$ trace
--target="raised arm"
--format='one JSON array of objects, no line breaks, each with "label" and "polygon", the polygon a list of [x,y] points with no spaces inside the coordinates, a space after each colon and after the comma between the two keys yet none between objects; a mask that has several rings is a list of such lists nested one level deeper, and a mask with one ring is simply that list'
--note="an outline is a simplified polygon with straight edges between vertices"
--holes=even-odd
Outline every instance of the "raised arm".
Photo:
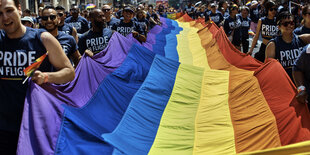
[{"label": "raised arm", "polygon": [[48,56],[49,62],[58,70],[54,72],[43,72],[36,70],[32,78],[33,81],[40,85],[46,82],[61,84],[71,81],[74,79],[75,75],[74,69],[69,60],[63,51],[60,44],[59,43],[51,34],[47,32],[43,32],[41,35],[41,39],[43,44],[48,52]]}]

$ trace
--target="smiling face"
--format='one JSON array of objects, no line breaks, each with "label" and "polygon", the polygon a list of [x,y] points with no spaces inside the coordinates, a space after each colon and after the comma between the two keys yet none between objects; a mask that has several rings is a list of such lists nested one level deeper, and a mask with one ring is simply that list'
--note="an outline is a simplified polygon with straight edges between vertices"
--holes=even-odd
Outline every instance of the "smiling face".
[{"label": "smiling face", "polygon": [[8,35],[13,34],[19,30],[19,28],[20,30],[22,25],[21,22],[21,14],[20,12],[15,5],[13,0],[1,0],[2,2],[0,6],[0,29],[3,29]]},{"label": "smiling face", "polygon": [[108,18],[111,16],[112,12],[112,10],[110,6],[108,5],[104,5],[102,8],[102,12],[103,12],[105,17]]},{"label": "smiling face", "polygon": [[130,11],[124,10],[123,12],[123,16],[125,21],[129,21],[133,18],[134,14],[134,13]]},{"label": "smiling face", "polygon": [[50,32],[58,28],[59,22],[59,18],[58,20],[59,16],[58,18],[57,13],[54,9],[45,9],[42,13],[42,17],[41,21],[42,27],[43,25],[45,29]]},{"label": "smiling face", "polygon": [[271,17],[275,17],[277,12],[277,8],[275,6],[271,8],[268,10],[268,15]]},{"label": "smiling face", "polygon": [[283,19],[280,24],[279,27],[280,30],[282,34],[291,33],[292,33],[295,27],[295,25],[294,21],[292,17],[288,17],[290,18]]}]

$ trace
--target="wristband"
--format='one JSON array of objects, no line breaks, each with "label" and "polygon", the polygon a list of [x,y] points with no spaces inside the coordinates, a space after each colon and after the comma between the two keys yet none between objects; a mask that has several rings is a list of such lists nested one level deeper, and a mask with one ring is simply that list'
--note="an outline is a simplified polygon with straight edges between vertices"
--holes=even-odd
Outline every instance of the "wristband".
[{"label": "wristband", "polygon": [[302,92],[300,91],[305,91],[306,89],[306,87],[302,85],[297,88],[298,93]]},{"label": "wristband", "polygon": [[42,83],[47,83],[48,81],[48,74],[47,73],[43,73],[44,75],[44,82]]}]

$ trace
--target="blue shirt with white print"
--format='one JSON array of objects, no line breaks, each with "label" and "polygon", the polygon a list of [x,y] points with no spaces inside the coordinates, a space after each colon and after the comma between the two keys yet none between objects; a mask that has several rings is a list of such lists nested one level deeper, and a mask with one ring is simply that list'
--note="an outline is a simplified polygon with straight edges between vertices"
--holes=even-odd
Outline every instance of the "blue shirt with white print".
[{"label": "blue shirt with white print", "polygon": [[[3,30],[0,30],[0,96],[1,100],[0,107],[0,130],[15,132],[19,131],[22,115],[25,97],[26,95],[28,83],[22,84],[23,80],[27,77],[24,74],[23,70],[34,62],[38,58],[45,54],[47,52],[41,40],[41,35],[44,30],[38,29],[34,29],[26,27],[26,31],[23,37],[14,39],[10,39]],[[43,72],[47,72],[52,70],[52,65],[48,62],[48,55],[42,63],[38,70]]]},{"label": "blue shirt with white print", "polygon": [[99,53],[100,52],[106,48],[113,33],[112,30],[108,29],[109,28],[104,28],[102,32],[98,33],[99,32],[94,32],[91,30],[90,30],[86,33],[83,34],[79,39],[78,45],[79,49],[79,53],[80,52],[82,56],[87,48],[95,54]]}]

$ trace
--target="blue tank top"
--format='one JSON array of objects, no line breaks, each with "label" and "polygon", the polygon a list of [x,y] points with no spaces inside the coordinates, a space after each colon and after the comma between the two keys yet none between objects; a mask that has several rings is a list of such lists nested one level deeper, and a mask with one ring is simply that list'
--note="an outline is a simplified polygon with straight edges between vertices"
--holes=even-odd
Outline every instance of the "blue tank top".
[{"label": "blue tank top", "polygon": [[[46,53],[46,50],[41,40],[41,34],[45,30],[37,29],[27,28],[26,29],[25,35],[20,38],[15,39],[11,39],[7,37],[6,33],[3,31],[0,32],[0,96],[1,100],[0,109],[0,130],[18,132],[20,126],[22,115],[24,102],[26,94],[28,84],[22,84],[25,77],[23,69],[27,67],[31,64],[38,58]],[[47,56],[39,68],[40,71],[51,71],[52,67],[48,60]]]},{"label": "blue tank top", "polygon": [[124,22],[122,18],[120,21],[121,22],[118,22],[114,24],[113,23],[112,30],[116,31],[124,36],[126,36],[134,31],[138,32],[140,34],[145,35],[145,33],[144,31],[135,21],[131,20],[131,22],[127,23]]},{"label": "blue tank top", "polygon": [[276,22],[276,18],[272,19],[273,20],[266,18],[268,17],[262,17],[261,20],[262,21],[261,28],[261,32],[262,38],[269,40],[277,36],[278,34],[278,28]]},{"label": "blue tank top", "polygon": [[296,60],[299,56],[303,49],[303,48],[305,45],[301,39],[296,35],[295,34],[291,43],[287,43],[283,41],[282,36],[278,36],[270,41],[275,43],[275,59],[279,59],[278,60],[291,78],[292,78],[292,68]]},{"label": "blue tank top", "polygon": [[71,16],[72,17],[68,17],[65,21],[66,24],[67,22],[70,26],[75,27],[75,28],[77,31],[77,33],[82,34],[88,31],[89,29],[89,22],[84,18],[80,16],[79,15],[77,19],[75,19]]},{"label": "blue tank top", "polygon": [[106,48],[113,33],[111,29],[105,28],[104,28],[102,32],[103,33],[94,32],[91,30],[90,30],[82,35],[79,39],[78,45],[79,49],[79,53],[80,52],[82,56],[87,48],[95,54],[100,52]]},{"label": "blue tank top", "polygon": [[249,17],[245,18],[241,17],[243,16],[239,14],[237,16],[241,21],[241,34],[242,38],[248,39],[249,37],[248,30],[250,29],[251,19]]},{"label": "blue tank top", "polygon": [[149,22],[146,18],[140,19],[140,20],[135,17],[134,20],[138,25],[141,25],[139,26],[143,29],[141,30],[144,30],[145,35],[147,32],[147,30],[149,26]]}]

